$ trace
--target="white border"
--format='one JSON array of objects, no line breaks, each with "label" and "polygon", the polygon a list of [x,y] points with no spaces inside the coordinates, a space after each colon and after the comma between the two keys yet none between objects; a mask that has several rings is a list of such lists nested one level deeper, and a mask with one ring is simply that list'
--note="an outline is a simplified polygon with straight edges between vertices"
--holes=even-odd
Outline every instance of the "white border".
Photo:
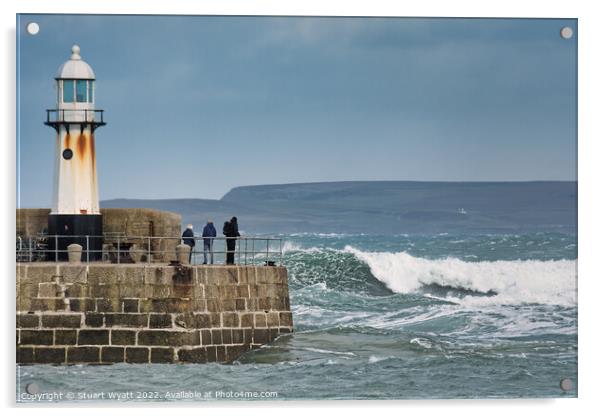
[{"label": "white border", "polygon": [[[14,267],[13,244],[15,199],[15,13],[82,13],[159,14],[290,15],[409,16],[522,17],[558,17],[579,19],[579,293],[579,399],[551,400],[499,400],[363,402],[279,402],[266,407],[264,403],[222,403],[197,406],[211,409],[182,408],[177,411],[187,413],[236,411],[247,413],[304,415],[308,412],[330,413],[335,411],[353,415],[364,414],[370,407],[377,407],[378,413],[423,412],[450,415],[505,415],[515,412],[552,415],[581,414],[594,413],[602,395],[598,391],[600,373],[601,313],[596,307],[602,294],[602,276],[597,272],[602,210],[599,184],[601,139],[600,119],[602,115],[600,79],[602,72],[600,46],[602,38],[602,18],[595,1],[553,0],[538,2],[511,0],[500,1],[438,0],[408,2],[377,0],[265,0],[196,1],[188,0],[103,0],[70,1],[11,0],[0,2],[0,18],[3,30],[1,75],[2,107],[0,117],[2,152],[1,171],[4,195],[1,211],[3,236],[0,249],[3,269],[2,279],[5,297],[1,389],[4,406],[14,406],[14,373]],[[50,411],[36,406],[36,412],[64,413],[79,412],[83,410],[52,407]],[[144,413],[163,414],[167,409],[155,405],[145,406]],[[107,411],[89,408],[86,413],[96,414]]]}]

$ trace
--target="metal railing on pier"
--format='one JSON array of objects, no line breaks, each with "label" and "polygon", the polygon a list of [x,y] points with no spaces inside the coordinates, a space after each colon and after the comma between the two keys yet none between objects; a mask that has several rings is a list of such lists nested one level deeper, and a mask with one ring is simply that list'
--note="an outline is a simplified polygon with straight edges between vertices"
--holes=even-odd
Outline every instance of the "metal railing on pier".
[{"label": "metal railing on pier", "polygon": [[16,262],[52,261],[57,262],[66,260],[68,256],[67,246],[73,242],[82,246],[81,261],[87,263],[95,262],[126,263],[167,263],[176,260],[176,245],[195,241],[190,254],[190,264],[227,264],[250,265],[283,265],[283,238],[250,236],[232,237],[189,237],[133,236],[118,234],[107,234],[102,236],[86,235],[56,235],[16,236]]}]

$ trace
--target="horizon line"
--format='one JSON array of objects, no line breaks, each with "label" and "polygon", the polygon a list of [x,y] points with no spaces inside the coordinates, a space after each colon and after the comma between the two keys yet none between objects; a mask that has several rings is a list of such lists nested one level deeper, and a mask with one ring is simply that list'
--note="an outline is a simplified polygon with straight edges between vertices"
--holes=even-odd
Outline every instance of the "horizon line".
[{"label": "horizon line", "polygon": [[356,180],[334,181],[295,182],[283,183],[273,183],[249,185],[241,185],[233,187],[223,194],[221,198],[209,198],[196,196],[184,197],[160,197],[154,198],[132,197],[114,197],[106,199],[102,199],[98,202],[120,200],[144,200],[148,201],[159,200],[199,200],[219,201],[223,199],[227,194],[235,189],[257,187],[281,186],[304,185],[331,184],[371,183],[423,183],[440,184],[444,183],[455,184],[498,184],[521,183],[568,183],[572,182],[577,183],[578,179],[570,180],[550,180],[546,179],[540,180],[487,180],[477,181],[473,180],[469,181],[443,180]]}]

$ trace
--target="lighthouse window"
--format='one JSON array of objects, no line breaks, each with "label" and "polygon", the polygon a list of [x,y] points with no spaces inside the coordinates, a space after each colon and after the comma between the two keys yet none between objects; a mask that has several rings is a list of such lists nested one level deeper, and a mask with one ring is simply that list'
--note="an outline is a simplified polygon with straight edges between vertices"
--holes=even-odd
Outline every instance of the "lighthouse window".
[{"label": "lighthouse window", "polygon": [[73,152],[71,149],[67,148],[62,152],[62,154],[64,159],[66,160],[70,160],[73,156]]},{"label": "lighthouse window", "polygon": [[87,100],[87,81],[85,80],[77,80],[76,83],[76,96],[77,102],[86,102]]},{"label": "lighthouse window", "polygon": [[89,81],[88,98],[88,102],[93,103],[93,99],[94,83],[93,81]]},{"label": "lighthouse window", "polygon": [[64,80],[63,83],[63,102],[68,103],[74,102],[74,81],[72,80]]}]

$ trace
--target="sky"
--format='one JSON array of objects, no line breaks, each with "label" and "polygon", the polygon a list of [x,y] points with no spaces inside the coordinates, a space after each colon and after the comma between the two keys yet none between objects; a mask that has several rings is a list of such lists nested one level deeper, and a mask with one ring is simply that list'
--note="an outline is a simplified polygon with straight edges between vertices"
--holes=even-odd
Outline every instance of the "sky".
[{"label": "sky", "polygon": [[[72,44],[79,44],[82,57],[96,72],[96,108],[104,109],[107,125],[95,131],[100,198],[219,198],[235,186],[281,183],[368,180],[479,181],[576,180],[577,21],[573,19],[471,19],[169,16],[19,15],[17,25],[18,205],[22,207],[49,207],[52,201],[55,131],[43,124],[46,109],[56,108],[55,77],[57,68],[70,57]],[[41,26],[38,35],[28,35],[24,27],[33,20]],[[563,26],[571,26],[576,36],[564,40],[559,33]]]}]

